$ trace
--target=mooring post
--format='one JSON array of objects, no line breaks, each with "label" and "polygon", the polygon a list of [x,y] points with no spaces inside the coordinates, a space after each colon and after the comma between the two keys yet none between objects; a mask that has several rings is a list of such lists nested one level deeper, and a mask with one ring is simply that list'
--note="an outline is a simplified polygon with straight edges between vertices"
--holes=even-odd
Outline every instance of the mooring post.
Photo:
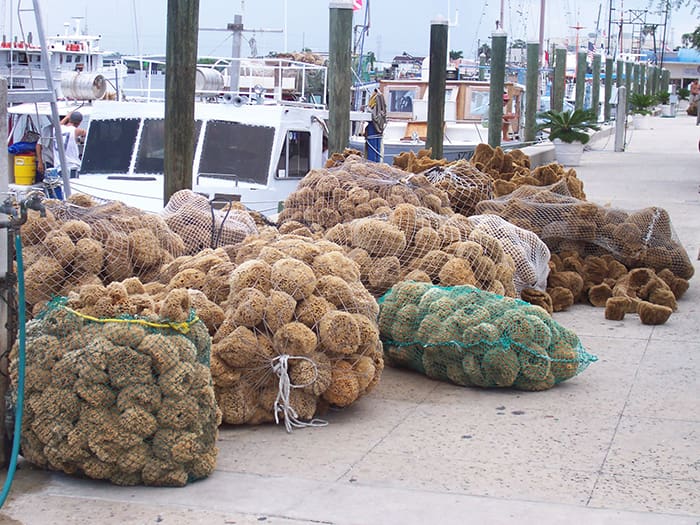
[{"label": "mooring post", "polygon": [[527,61],[526,84],[525,119],[524,140],[527,142],[534,142],[536,138],[536,114],[538,110],[538,104],[540,47],[539,42],[527,42]]},{"label": "mooring post", "polygon": [[576,80],[575,93],[575,109],[584,109],[584,99],[586,84],[585,80],[587,67],[587,53],[584,51],[578,51],[577,54]]},{"label": "mooring post", "polygon": [[329,141],[329,155],[333,153],[342,153],[347,146],[350,134],[350,114],[352,75],[351,53],[353,4],[353,0],[330,0],[329,5],[329,63],[328,67],[329,89]]},{"label": "mooring post", "polygon": [[448,19],[439,17],[431,21],[430,42],[430,59],[429,72],[427,129],[426,148],[432,149],[431,158],[436,159],[443,159],[444,122],[446,75],[448,29]]},{"label": "mooring post", "polygon": [[502,101],[505,83],[505,75],[506,53],[507,34],[502,31],[494,31],[492,34],[492,46],[489,104],[488,142],[491,147],[495,148],[501,144],[502,129],[502,125],[504,110]]},{"label": "mooring post", "polygon": [[171,196],[178,191],[192,188],[192,180],[194,153],[194,107],[198,36],[199,0],[168,0],[167,9],[165,100],[164,175],[164,204],[168,202]]},{"label": "mooring post", "polygon": [[566,79],[566,58],[567,52],[565,48],[561,47],[557,47],[555,53],[555,57],[554,76],[552,90],[550,98],[550,109],[557,111],[562,111],[565,93]]},{"label": "mooring post", "polygon": [[611,118],[611,107],[610,100],[612,96],[613,76],[613,72],[614,60],[610,57],[606,57],[605,64],[605,83],[604,94],[605,98],[604,105],[604,121],[608,122]]},{"label": "mooring post", "polygon": [[592,80],[591,103],[591,107],[594,112],[596,121],[599,121],[600,107],[600,91],[601,69],[601,54],[594,54],[592,62]]}]

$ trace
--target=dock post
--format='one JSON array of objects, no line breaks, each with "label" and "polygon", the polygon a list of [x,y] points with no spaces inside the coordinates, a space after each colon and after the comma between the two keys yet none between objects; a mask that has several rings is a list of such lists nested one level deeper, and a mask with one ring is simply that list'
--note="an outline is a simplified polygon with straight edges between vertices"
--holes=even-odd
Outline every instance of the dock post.
[{"label": "dock post", "polygon": [[443,159],[443,153],[445,98],[447,51],[448,29],[448,20],[442,17],[438,17],[431,21],[430,40],[430,60],[429,71],[428,104],[426,147],[432,149],[431,158],[436,159]]},{"label": "dock post", "polygon": [[350,114],[352,75],[351,57],[353,0],[330,0],[329,5],[329,64],[328,68],[329,88],[329,155],[336,153],[342,153],[348,144],[350,133]]},{"label": "dock post", "polygon": [[506,33],[501,31],[494,31],[492,34],[491,73],[490,78],[489,107],[488,144],[493,148],[500,146],[501,142],[503,111],[502,99],[504,90],[505,80],[506,47],[507,37]]},{"label": "dock post", "polygon": [[524,138],[525,142],[534,142],[536,138],[536,114],[538,110],[539,86],[539,75],[540,47],[539,42],[527,42],[527,62],[526,85],[525,120]]},{"label": "dock post", "polygon": [[554,77],[550,101],[550,109],[554,111],[562,111],[565,92],[566,76],[566,58],[567,52],[565,48],[561,47],[557,47],[555,53]]},{"label": "dock post", "polygon": [[645,64],[640,64],[640,74],[638,78],[638,93],[645,93],[646,85],[646,81],[647,69]]},{"label": "dock post", "polygon": [[480,81],[484,81],[485,79],[486,60],[486,56],[485,53],[481,52],[479,56],[479,65],[478,80]]},{"label": "dock post", "polygon": [[600,109],[600,89],[601,67],[601,54],[594,54],[592,62],[592,82],[591,103],[591,107],[594,111],[596,121],[599,121]]},{"label": "dock post", "polygon": [[585,79],[587,67],[587,53],[584,51],[577,51],[576,83],[575,92],[575,109],[584,109],[584,99],[586,83]]},{"label": "dock post", "polygon": [[627,107],[627,91],[624,85],[618,88],[618,96],[617,113],[615,127],[615,135],[614,152],[622,152],[625,148],[625,131],[627,119],[627,113],[625,108]]},{"label": "dock post", "polygon": [[173,194],[180,190],[192,188],[194,151],[194,101],[196,78],[199,9],[199,0],[168,0],[167,13],[165,100],[164,175],[164,205]]},{"label": "dock post", "polygon": [[619,88],[623,86],[624,78],[624,62],[621,60],[617,60],[616,65],[616,87]]},{"label": "dock post", "polygon": [[611,106],[610,101],[612,94],[613,78],[613,74],[614,60],[610,57],[606,57],[605,64],[605,82],[604,93],[605,97],[604,104],[604,121],[609,122],[611,119]]},{"label": "dock post", "polygon": [[627,94],[631,93],[633,86],[633,79],[634,63],[627,61],[625,64],[625,76],[624,85],[626,89]]}]

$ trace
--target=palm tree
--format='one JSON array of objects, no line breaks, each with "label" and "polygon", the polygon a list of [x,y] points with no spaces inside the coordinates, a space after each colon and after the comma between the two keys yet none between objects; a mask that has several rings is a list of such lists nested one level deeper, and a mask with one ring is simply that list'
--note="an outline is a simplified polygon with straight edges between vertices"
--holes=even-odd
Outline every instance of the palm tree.
[{"label": "palm tree", "polygon": [[463,53],[460,49],[459,51],[451,50],[449,53],[449,57],[451,61],[458,60],[463,58]]}]

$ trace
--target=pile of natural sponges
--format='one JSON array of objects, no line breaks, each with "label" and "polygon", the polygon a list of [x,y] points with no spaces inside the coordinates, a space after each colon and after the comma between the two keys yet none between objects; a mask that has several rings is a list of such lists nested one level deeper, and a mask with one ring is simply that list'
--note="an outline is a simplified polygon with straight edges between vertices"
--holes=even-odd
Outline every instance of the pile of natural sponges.
[{"label": "pile of natural sponges", "polygon": [[483,200],[491,200],[494,196],[494,181],[490,176],[480,171],[469,162],[464,160],[460,160],[445,166],[437,166],[424,172],[424,174],[431,183],[448,194],[451,207],[454,211],[465,216],[474,215],[476,205]]},{"label": "pile of natural sponges", "polygon": [[[136,281],[113,283],[106,290],[111,313],[120,318],[102,322],[94,321],[56,299],[27,326],[25,399],[21,441],[23,456],[35,465],[72,474],[79,473],[95,479],[105,479],[120,485],[181,486],[194,479],[206,477],[214,470],[217,454],[216,441],[220,415],[216,405],[208,362],[210,338],[202,322],[193,319],[187,290],[172,290],[156,308],[162,316],[156,317],[143,310],[150,318],[149,324],[129,314],[147,295]],[[86,286],[66,303],[75,308],[97,303],[95,287]],[[16,344],[11,357],[11,375],[16,386],[18,365]],[[173,322],[179,330],[168,327]]]},{"label": "pile of natural sponges", "polygon": [[520,150],[503,151],[500,147],[493,148],[487,144],[483,143],[477,146],[470,162],[474,166],[480,171],[489,175],[493,179],[495,197],[498,197],[509,194],[524,185],[547,186],[560,182],[564,182],[568,188],[568,194],[582,200],[587,199],[583,190],[583,184],[577,177],[574,169],[566,169],[558,163],[552,163],[531,169],[529,157]]},{"label": "pile of natural sponges", "polygon": [[[211,366],[217,400],[223,413],[223,421],[232,424],[256,424],[283,419],[288,421],[309,420],[330,405],[346,407],[368,392],[379,380],[383,366],[382,350],[376,323],[378,304],[361,283],[359,266],[344,254],[342,248],[328,241],[290,235],[268,234],[249,237],[235,249],[235,266],[228,279],[229,294],[225,304],[225,319],[214,337]],[[289,382],[293,385],[288,396],[280,394]]]},{"label": "pile of natural sponges", "polygon": [[313,231],[325,230],[337,224],[379,213],[385,213],[399,204],[407,203],[428,208],[437,213],[446,214],[453,213],[449,206],[449,200],[445,192],[436,188],[422,175],[412,175],[386,164],[370,162],[355,156],[350,156],[337,168],[313,170],[301,180],[296,191],[289,195],[279,216],[280,226],[290,221],[306,225]]},{"label": "pile of natural sponges", "polygon": [[[106,284],[135,276],[146,282],[155,278],[162,264],[169,262],[184,251],[184,244],[179,236],[173,233],[161,217],[131,208],[119,202],[83,207],[60,201],[47,201],[45,218],[35,211],[29,209],[28,219],[21,229],[25,275],[25,294],[27,303],[31,310],[36,304],[40,310],[46,301],[56,295],[65,295],[85,284]],[[89,200],[81,199],[80,203],[89,204]]]},{"label": "pile of natural sponges", "polygon": [[543,309],[516,299],[502,297],[468,286],[446,288],[433,286],[427,283],[406,281],[395,285],[381,300],[379,327],[388,364],[412,368],[436,379],[447,380],[463,386],[498,387],[512,387],[530,391],[544,390],[581,372],[595,357],[585,352],[577,336],[571,331],[555,322]]},{"label": "pile of natural sponges", "polygon": [[552,253],[576,251],[583,256],[608,254],[629,268],[648,267],[658,271],[668,268],[678,277],[689,279],[694,274],[694,268],[685,250],[676,237],[668,213],[661,208],[651,207],[632,212],[609,208],[544,189],[524,187],[509,196],[482,202],[477,205],[477,212],[498,215],[511,222],[538,235],[549,247]]},{"label": "pile of natural sponges", "polygon": [[368,217],[345,223],[338,224],[326,232],[325,238],[346,247],[349,257],[357,263],[363,283],[374,296],[378,297],[395,284],[403,280],[417,280],[447,286],[469,284],[504,295],[516,296],[513,275],[515,268],[512,258],[505,252],[501,242],[473,225],[468,218],[461,215],[441,216],[428,209],[410,204],[400,204],[385,214]]}]

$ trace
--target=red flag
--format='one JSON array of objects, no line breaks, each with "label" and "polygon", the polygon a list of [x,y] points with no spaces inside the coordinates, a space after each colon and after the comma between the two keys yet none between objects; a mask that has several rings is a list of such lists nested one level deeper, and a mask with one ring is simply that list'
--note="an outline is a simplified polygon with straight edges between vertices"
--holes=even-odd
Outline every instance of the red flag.
[{"label": "red flag", "polygon": [[361,9],[363,4],[363,0],[353,0],[353,11],[356,11]]}]

